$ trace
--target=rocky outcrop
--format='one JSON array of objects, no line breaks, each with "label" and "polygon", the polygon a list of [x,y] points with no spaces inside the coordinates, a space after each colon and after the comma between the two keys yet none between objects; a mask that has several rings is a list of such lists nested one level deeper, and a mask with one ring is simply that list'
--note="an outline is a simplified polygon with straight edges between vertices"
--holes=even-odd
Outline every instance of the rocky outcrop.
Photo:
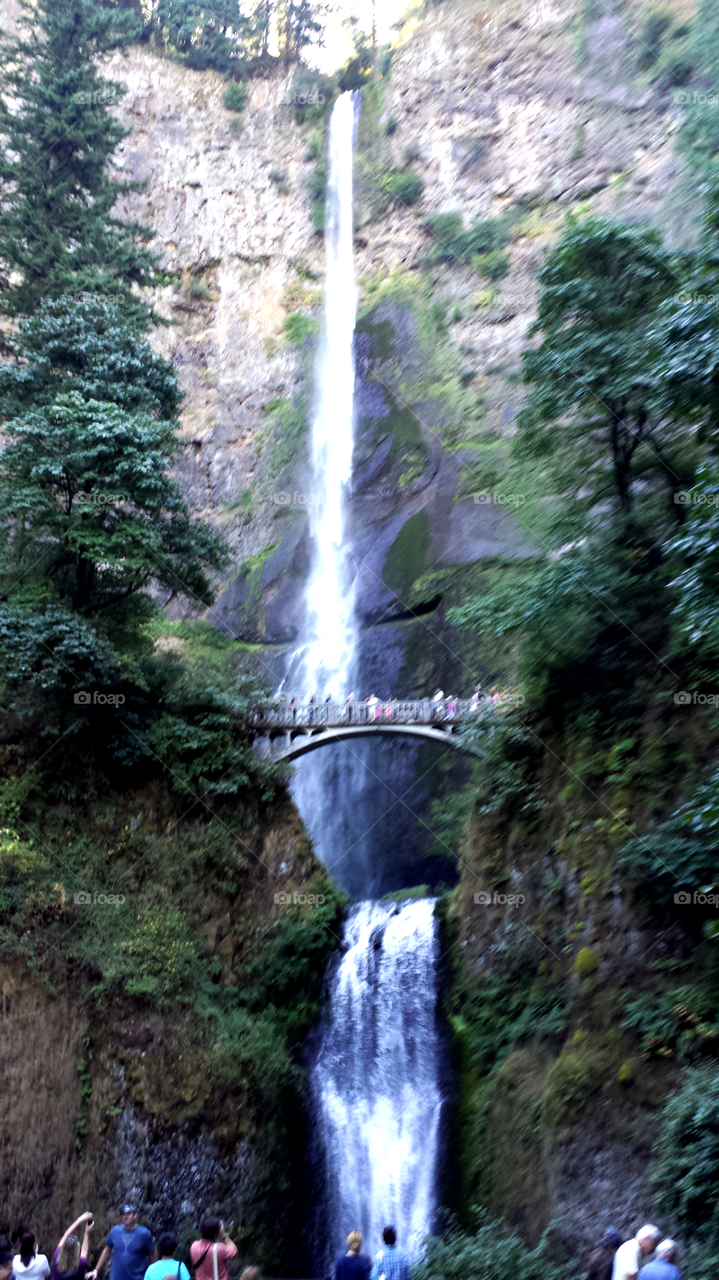
[{"label": "rocky outcrop", "polygon": [[[435,417],[443,388],[435,384],[431,403],[401,391],[416,348],[411,307],[377,315],[358,337],[360,403],[352,516],[364,621],[368,627],[421,603],[409,584],[387,582],[387,558],[408,521],[427,522],[426,554],[416,573],[530,552],[536,546],[531,508],[518,510],[461,498],[477,474],[475,449],[510,432],[521,397],[516,370],[536,304],[536,273],[568,210],[581,206],[626,218],[652,220],[676,238],[685,231],[672,202],[679,166],[673,143],[679,115],[670,97],[637,85],[625,14],[587,20],[576,0],[507,3],[486,12],[455,0],[405,27],[406,38],[394,57],[378,125],[388,162],[410,165],[424,181],[423,198],[411,208],[388,202],[375,220],[366,215],[357,236],[356,259],[364,310],[377,281],[405,276],[423,281],[448,319],[446,339],[475,408],[455,422],[452,449]],[[194,510],[220,524],[232,545],[234,565],[210,620],[244,639],[290,644],[301,628],[301,590],[310,562],[307,510],[306,426],[311,407],[312,337],[294,347],[282,331],[287,314],[319,315],[323,269],[322,241],[313,228],[306,184],[314,164],[308,148],[313,127],[296,124],[283,78],[250,82],[248,106],[240,118],[222,106],[223,81],[216,74],[192,72],[142,49],[112,60],[111,70],[129,85],[119,111],[133,130],[120,155],[121,170],[148,183],[130,207],[157,228],[157,247],[171,277],[160,304],[174,323],[157,340],[177,361],[185,390],[183,483]],[[492,286],[467,265],[429,263],[426,216],[452,210],[469,222],[511,212],[513,225],[507,277]],[[400,412],[416,441],[409,472],[393,443],[392,415]],[[392,329],[397,350],[392,368],[380,368],[376,325]],[[274,415],[277,405],[297,407],[300,423]],[[439,415],[453,413],[446,396]]]}]

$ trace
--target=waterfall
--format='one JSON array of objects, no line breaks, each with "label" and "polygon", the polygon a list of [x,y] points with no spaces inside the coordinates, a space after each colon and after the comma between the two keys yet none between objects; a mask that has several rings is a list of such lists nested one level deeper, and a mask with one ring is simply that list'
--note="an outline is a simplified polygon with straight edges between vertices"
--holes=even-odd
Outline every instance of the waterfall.
[{"label": "waterfall", "polygon": [[355,126],[355,94],[345,93],[335,103],[330,121],[328,181],[325,224],[326,277],[323,325],[316,367],[316,406],[311,432],[313,494],[308,509],[315,558],[306,590],[306,616],[305,645],[295,656],[301,689],[313,695],[341,697],[347,692],[355,654],[354,575],[348,562],[345,522],[345,497],[351,478],[353,442],[354,353],[353,344],[357,302],[353,249],[353,150]]},{"label": "waterfall", "polygon": [[[328,1006],[312,1071],[312,1088],[320,1113],[320,1142],[326,1167],[329,1204],[327,1243],[337,1251],[353,1227],[363,1230],[366,1250],[380,1247],[382,1227],[394,1222],[402,1247],[415,1251],[432,1226],[441,1104],[436,1019],[437,937],[432,900],[405,903],[361,902],[351,912],[345,930],[343,956],[330,983]],[[308,505],[314,557],[306,589],[304,642],[291,657],[284,686],[321,697],[345,698],[355,677],[357,638],[353,571],[350,566],[346,508],[352,465],[355,366],[353,346],[357,299],[353,257],[352,169],[357,95],[342,94],[334,105],[330,125],[325,241],[326,278],[323,326],[316,367],[316,400],[312,426],[313,499]],[[339,864],[351,857],[367,869],[354,884],[365,896],[372,891],[371,831],[380,821],[351,803],[367,784],[361,756],[342,745],[320,751],[300,763],[291,786],[295,803],[332,870],[328,839]]]},{"label": "waterfall", "polygon": [[381,1228],[391,1223],[396,1226],[399,1244],[415,1255],[432,1224],[441,1104],[436,1017],[437,983],[437,930],[433,899],[402,903],[364,902],[355,906],[346,925],[344,953],[332,979],[326,1023],[312,1075],[312,1085],[323,1130],[334,1250],[340,1250],[349,1229],[359,1228],[363,1233],[365,1249],[374,1252],[381,1246]]}]

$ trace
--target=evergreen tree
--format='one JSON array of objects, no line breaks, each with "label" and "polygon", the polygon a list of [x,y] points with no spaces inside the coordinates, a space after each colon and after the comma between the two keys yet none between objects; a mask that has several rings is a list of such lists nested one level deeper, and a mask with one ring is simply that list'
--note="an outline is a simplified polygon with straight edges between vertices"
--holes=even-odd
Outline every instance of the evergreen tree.
[{"label": "evergreen tree", "polygon": [[221,538],[206,525],[191,520],[178,485],[167,473],[181,447],[172,425],[148,414],[131,414],[111,403],[84,399],[78,390],[60,394],[50,405],[31,407],[4,426],[9,440],[1,454],[0,505],[2,520],[4,596],[58,602],[86,616],[96,616],[146,589],[154,581],[175,594],[187,594],[209,604],[214,597],[205,570],[221,568],[227,561]]},{"label": "evergreen tree", "polygon": [[0,176],[5,190],[0,209],[0,284],[3,288],[2,310],[9,315],[33,313],[41,298],[86,292],[101,292],[117,296],[138,323],[148,324],[148,311],[131,286],[152,284],[155,274],[154,258],[146,245],[152,234],[147,227],[123,221],[112,212],[119,196],[139,189],[139,184],[114,180],[108,171],[115,149],[128,132],[112,117],[109,107],[125,93],[124,85],[104,78],[96,67],[101,56],[126,45],[139,33],[134,13],[104,0],[38,0],[37,5],[27,5],[19,37],[4,37],[0,46]]}]

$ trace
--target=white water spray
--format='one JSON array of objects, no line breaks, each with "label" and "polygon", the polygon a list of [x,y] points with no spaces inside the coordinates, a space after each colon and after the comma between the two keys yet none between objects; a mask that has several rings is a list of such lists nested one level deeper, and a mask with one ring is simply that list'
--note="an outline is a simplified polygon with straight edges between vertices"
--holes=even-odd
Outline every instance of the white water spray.
[{"label": "white water spray", "polygon": [[[441,1103],[436,1019],[437,965],[437,926],[431,900],[402,903],[361,902],[353,909],[344,931],[345,953],[331,981],[326,1020],[312,1074],[327,1172],[331,1250],[339,1250],[349,1229],[361,1228],[366,1250],[378,1250],[384,1225],[395,1223],[401,1246],[415,1253],[431,1228],[435,1203]],[[357,648],[354,573],[350,563],[345,503],[351,479],[355,371],[353,345],[357,301],[353,257],[352,173],[355,114],[354,95],[342,94],[334,105],[330,126],[329,171],[325,229],[326,267],[324,321],[316,372],[316,408],[312,428],[313,502],[308,508],[315,555],[306,590],[305,642],[292,656],[284,685],[311,695],[341,699],[351,690]],[[322,751],[302,761],[293,780],[293,796],[308,828],[322,848],[318,824],[332,794],[336,813],[352,802],[361,763],[353,752],[336,758]],[[358,841],[354,832],[345,850],[335,849],[341,861]]]},{"label": "white water spray", "polygon": [[328,1022],[312,1076],[323,1127],[335,1248],[339,1250],[349,1229],[361,1229],[365,1248],[374,1253],[381,1245],[382,1227],[394,1223],[401,1246],[416,1255],[423,1239],[432,1227],[440,1117],[442,1102],[439,1086],[436,1011],[437,926],[432,899],[401,904],[366,902],[356,905],[345,928],[345,952],[331,986]]},{"label": "white water spray", "polygon": [[353,404],[355,373],[353,343],[357,304],[353,252],[353,150],[355,123],[355,95],[346,92],[337,99],[330,119],[329,166],[325,236],[326,274],[323,328],[316,368],[317,401],[312,430],[313,504],[308,508],[315,556],[306,591],[306,645],[295,655],[300,671],[292,677],[306,693],[339,698],[348,692],[356,646],[354,574],[348,562],[345,501],[352,470],[353,432]]}]

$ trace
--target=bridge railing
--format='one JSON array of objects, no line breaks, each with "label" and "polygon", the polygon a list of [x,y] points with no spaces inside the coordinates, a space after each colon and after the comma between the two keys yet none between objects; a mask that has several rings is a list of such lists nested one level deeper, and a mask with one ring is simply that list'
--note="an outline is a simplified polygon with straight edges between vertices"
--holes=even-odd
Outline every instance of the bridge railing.
[{"label": "bridge railing", "polygon": [[472,717],[477,717],[496,709],[496,703],[489,699],[475,700],[450,698],[441,700],[427,699],[408,701],[321,702],[296,704],[290,702],[278,703],[257,709],[255,723],[258,729],[329,728],[351,725],[411,724],[448,725]]}]

